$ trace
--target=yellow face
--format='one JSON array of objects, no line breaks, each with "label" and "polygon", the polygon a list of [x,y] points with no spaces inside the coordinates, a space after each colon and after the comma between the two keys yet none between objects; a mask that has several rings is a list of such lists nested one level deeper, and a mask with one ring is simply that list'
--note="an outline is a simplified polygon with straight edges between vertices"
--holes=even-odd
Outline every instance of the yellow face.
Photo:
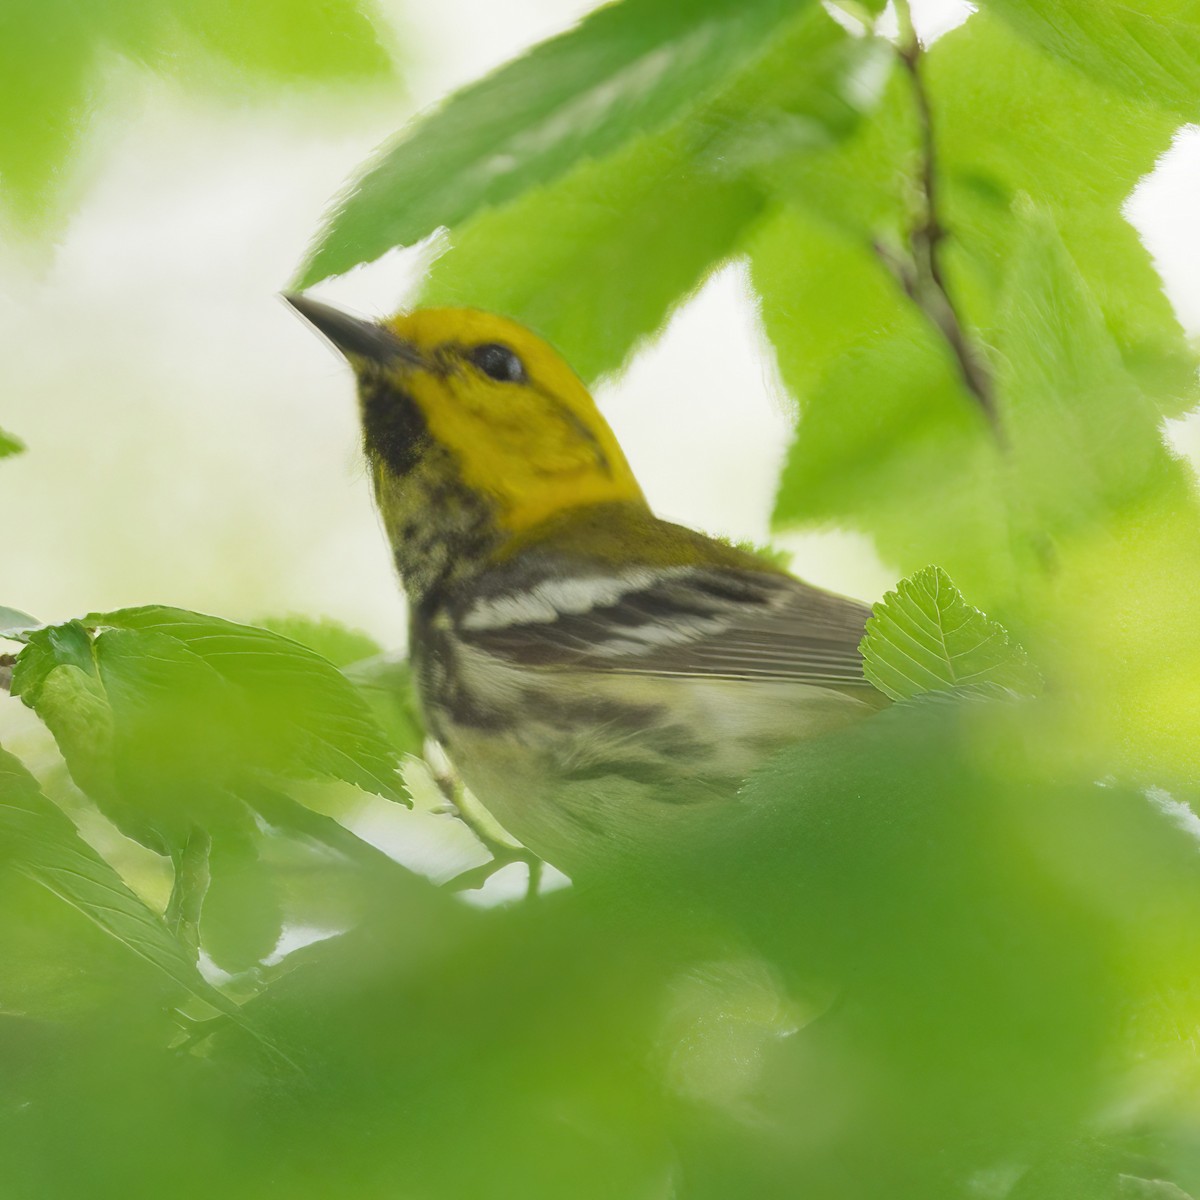
[{"label": "yellow face", "polygon": [[[415,405],[428,439],[448,451],[465,486],[492,499],[500,525],[516,533],[567,507],[611,501],[642,501],[641,491],[613,434],[582,382],[550,346],[518,323],[479,310],[438,308],[399,315],[382,326],[405,352],[368,359],[348,352],[360,377],[365,406]],[[386,455],[376,469],[388,470]]]}]

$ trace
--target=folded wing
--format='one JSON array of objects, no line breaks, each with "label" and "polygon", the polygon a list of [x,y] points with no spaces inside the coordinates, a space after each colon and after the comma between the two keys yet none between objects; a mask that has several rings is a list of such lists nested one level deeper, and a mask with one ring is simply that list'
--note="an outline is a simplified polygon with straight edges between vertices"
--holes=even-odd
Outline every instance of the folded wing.
[{"label": "folded wing", "polygon": [[549,577],[480,597],[456,618],[456,633],[468,645],[520,666],[550,670],[571,668],[630,674],[797,682],[843,690],[874,691],[864,678],[858,647],[871,609],[860,603],[816,588],[776,572],[712,567],[643,567],[616,574],[566,578]]}]

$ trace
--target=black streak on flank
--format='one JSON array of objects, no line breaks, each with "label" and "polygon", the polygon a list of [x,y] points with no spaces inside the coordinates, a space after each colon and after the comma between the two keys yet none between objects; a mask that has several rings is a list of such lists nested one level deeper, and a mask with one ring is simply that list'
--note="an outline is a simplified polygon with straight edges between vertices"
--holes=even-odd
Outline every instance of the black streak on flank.
[{"label": "black streak on flank", "polygon": [[381,460],[396,475],[407,475],[417,466],[429,443],[428,426],[414,398],[383,380],[367,380],[362,383],[361,400],[365,447],[368,454]]}]

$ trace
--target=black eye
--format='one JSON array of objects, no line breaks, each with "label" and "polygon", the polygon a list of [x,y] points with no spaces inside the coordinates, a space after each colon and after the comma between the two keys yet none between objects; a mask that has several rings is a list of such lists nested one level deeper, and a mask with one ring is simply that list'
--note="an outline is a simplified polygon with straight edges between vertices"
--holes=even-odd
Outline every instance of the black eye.
[{"label": "black eye", "polygon": [[519,357],[509,347],[496,343],[489,343],[473,347],[467,355],[475,366],[492,379],[502,382],[523,382],[527,379],[524,367]]}]

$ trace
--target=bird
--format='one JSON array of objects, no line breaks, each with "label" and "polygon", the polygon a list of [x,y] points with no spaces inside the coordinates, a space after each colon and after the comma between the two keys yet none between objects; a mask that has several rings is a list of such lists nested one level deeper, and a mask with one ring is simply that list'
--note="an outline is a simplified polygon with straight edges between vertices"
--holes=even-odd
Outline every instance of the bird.
[{"label": "bird", "polygon": [[513,319],[473,308],[418,308],[381,321],[359,317],[302,294],[284,297],[350,363],[356,377],[363,446],[377,506],[408,601],[410,659],[422,717],[466,786],[496,821],[533,853],[574,877],[661,838],[692,814],[735,802],[744,780],[777,750],[867,717],[888,702],[865,678],[859,647],[871,609],[865,604],[807,584],[761,556],[654,515],[617,440],[583,382],[549,343]]}]

